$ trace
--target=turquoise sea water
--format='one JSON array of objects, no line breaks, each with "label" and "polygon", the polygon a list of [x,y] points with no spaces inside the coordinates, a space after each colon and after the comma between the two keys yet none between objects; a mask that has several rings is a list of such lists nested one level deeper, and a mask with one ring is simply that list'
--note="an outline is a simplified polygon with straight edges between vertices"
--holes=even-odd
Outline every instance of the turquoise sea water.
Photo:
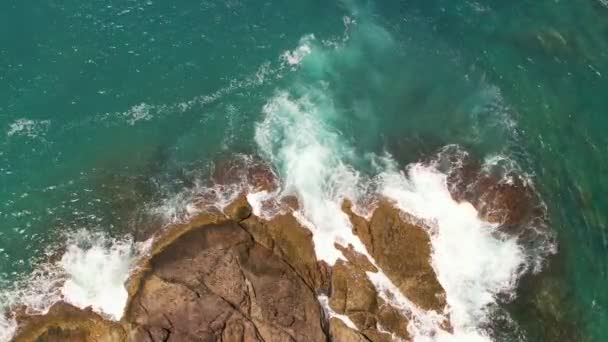
[{"label": "turquoise sea water", "polygon": [[[608,192],[608,6],[602,0],[548,1],[275,1],[67,1],[43,1],[36,3],[6,0],[0,6],[0,232],[0,285],[7,290],[61,250],[69,236],[82,229],[122,237],[153,223],[155,214],[183,192],[207,178],[213,162],[240,153],[269,156],[259,149],[259,125],[265,123],[265,107],[287,90],[291,100],[308,98],[322,119],[311,130],[329,129],[333,134],[322,142],[338,146],[332,153],[343,155],[363,174],[375,172],[365,155],[389,152],[402,166],[430,155],[448,144],[458,144],[480,158],[502,155],[516,162],[530,176],[546,205],[551,229],[556,233],[559,254],[548,259],[542,274],[521,280],[517,299],[505,306],[515,324],[494,320],[495,340],[560,341],[608,341],[608,202],[603,195]],[[298,135],[297,130],[271,130],[279,140],[281,134]],[[288,162],[278,161],[277,168],[289,170]]]}]

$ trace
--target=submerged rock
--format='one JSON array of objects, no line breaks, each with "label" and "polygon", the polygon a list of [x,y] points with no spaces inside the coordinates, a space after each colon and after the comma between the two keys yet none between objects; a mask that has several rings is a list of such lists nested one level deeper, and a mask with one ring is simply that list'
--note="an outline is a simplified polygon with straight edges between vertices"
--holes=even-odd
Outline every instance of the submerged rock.
[{"label": "submerged rock", "polygon": [[482,165],[466,153],[461,152],[454,156],[448,175],[448,184],[452,197],[458,201],[468,201],[478,210],[480,217],[490,222],[500,224],[511,231],[535,220],[545,218],[544,208],[535,190],[521,174],[500,165]]},{"label": "submerged rock", "polygon": [[278,178],[270,166],[258,158],[242,156],[240,157],[220,160],[215,163],[214,171],[211,178],[214,184],[220,184],[224,185],[233,184],[242,184],[247,185],[256,192],[261,190],[272,191],[278,187]]}]

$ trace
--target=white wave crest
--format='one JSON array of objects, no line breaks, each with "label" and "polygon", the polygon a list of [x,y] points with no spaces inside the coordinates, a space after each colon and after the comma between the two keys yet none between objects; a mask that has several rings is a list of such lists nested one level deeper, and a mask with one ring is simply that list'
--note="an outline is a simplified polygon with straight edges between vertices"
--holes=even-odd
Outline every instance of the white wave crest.
[{"label": "white wave crest", "polygon": [[10,341],[12,337],[13,337],[15,333],[17,328],[17,324],[14,318],[5,316],[5,315],[0,314],[0,341]]},{"label": "white wave crest", "polygon": [[297,66],[303,61],[305,57],[311,54],[312,50],[312,45],[315,40],[315,37],[312,33],[301,38],[298,47],[292,51],[288,51],[284,52],[281,56],[281,60],[285,63],[290,66]]},{"label": "white wave crest", "polygon": [[61,295],[65,301],[78,307],[84,308],[90,306],[94,311],[105,314],[114,320],[118,320],[122,317],[124,308],[128,298],[128,294],[124,285],[130,273],[135,257],[134,245],[131,239],[120,240],[110,239],[102,235],[93,236],[85,231],[80,231],[73,239],[59,263],[59,267],[65,274],[65,280],[61,290]]},{"label": "white wave crest", "polygon": [[264,155],[278,167],[284,186],[283,195],[297,195],[301,207],[298,219],[314,232],[313,236],[317,257],[333,265],[342,254],[333,245],[337,243],[345,246],[351,244],[358,250],[365,254],[365,249],[357,237],[353,235],[350,221],[341,208],[342,198],[354,198],[358,192],[359,174],[345,163],[336,149],[339,145],[339,136],[326,128],[320,117],[332,111],[331,103],[326,103],[322,113],[313,103],[311,99],[306,97],[294,100],[286,93],[278,93],[264,108],[265,119],[257,126],[255,138]]},{"label": "white wave crest", "polygon": [[[84,309],[88,307],[110,319],[115,320],[121,319],[128,297],[125,283],[138,257],[146,253],[151,242],[134,243],[131,238],[115,239],[100,233],[92,233],[86,230],[81,230],[68,237],[66,250],[58,261],[39,265],[30,275],[16,282],[12,288],[6,289],[0,293],[0,311],[10,310],[23,304],[27,314],[45,314],[53,304],[63,301]],[[16,323],[9,311],[8,315],[0,315],[0,341],[9,341],[15,331]]]}]

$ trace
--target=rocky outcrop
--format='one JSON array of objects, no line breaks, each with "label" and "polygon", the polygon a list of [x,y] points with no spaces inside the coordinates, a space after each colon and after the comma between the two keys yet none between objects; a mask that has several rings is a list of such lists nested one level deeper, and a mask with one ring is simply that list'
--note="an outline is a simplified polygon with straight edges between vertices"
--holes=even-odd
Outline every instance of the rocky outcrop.
[{"label": "rocky outcrop", "polygon": [[[58,340],[95,341],[326,341],[327,337],[323,327],[323,312],[317,300],[313,287],[300,275],[276,253],[256,242],[250,233],[236,222],[217,213],[211,213],[197,217],[187,224],[177,226],[159,235],[148,258],[141,262],[140,268],[127,284],[130,296],[125,314],[120,324],[111,322],[92,312],[71,307],[65,304],[52,309],[47,315],[29,317],[21,321],[16,341],[54,341]],[[233,217],[246,217],[247,208],[235,208]]]},{"label": "rocky outcrop", "polygon": [[59,302],[52,306],[47,314],[38,316],[26,316],[20,318],[20,324],[24,327],[20,332],[13,340],[15,342],[27,342],[31,341],[48,342],[59,342],[63,341],[84,342],[94,341],[99,342],[121,342],[127,340],[126,332],[120,324],[106,320],[104,318],[90,310],[82,310],[65,303]]},{"label": "rocky outcrop", "polygon": [[[379,296],[375,288],[363,270],[347,261],[339,260],[333,268],[331,282],[331,294],[329,298],[329,307],[337,313],[345,315],[358,327],[357,336],[373,342],[392,341],[394,335],[403,340],[410,340],[406,329],[408,321],[404,314],[383,301]],[[355,336],[352,329],[338,324],[330,334],[346,340]]]},{"label": "rocky outcrop", "polygon": [[398,288],[412,301],[420,307],[427,310],[442,311],[446,304],[445,299],[445,292],[440,284],[430,263],[431,255],[431,249],[429,236],[420,222],[402,212],[386,201],[382,200],[378,204],[370,220],[366,220],[352,212],[350,203],[345,201],[343,209],[351,218],[354,232],[361,240],[378,265]]},{"label": "rocky outcrop", "polygon": [[294,270],[306,283],[310,288],[315,289],[326,288],[327,277],[316,258],[311,232],[300,224],[291,213],[278,215],[269,220],[262,220],[253,216],[241,222],[242,226],[249,231],[256,241],[272,251],[291,266]]},{"label": "rocky outcrop", "polygon": [[[365,272],[379,272],[378,268],[364,255],[347,246],[336,245],[345,258],[331,267],[316,258],[311,232],[302,226],[290,212],[299,206],[294,197],[285,202],[283,212],[268,220],[254,216],[245,196],[241,196],[221,212],[208,212],[158,233],[147,257],[140,261],[138,268],[127,283],[129,298],[121,323],[112,323],[89,311],[77,309],[67,305],[42,316],[34,316],[21,322],[17,341],[53,341],[60,337],[78,341],[163,341],[358,341],[384,342],[395,339],[408,340],[407,326],[409,317],[383,301]],[[352,220],[355,233],[360,237],[377,264],[405,294],[421,307],[439,310],[445,305],[440,287],[429,264],[430,253],[428,237],[422,227],[403,216],[387,202],[381,202],[369,221],[354,214],[347,202],[343,208]],[[320,294],[328,295],[330,308],[335,312],[349,317],[358,329],[350,328],[337,318],[327,321],[316,297]]]},{"label": "rocky outcrop", "polygon": [[336,342],[368,342],[371,341],[355,330],[350,328],[341,320],[337,318],[331,318],[329,321],[329,327],[330,337],[331,341]]},{"label": "rocky outcrop", "polygon": [[[325,341],[329,338],[336,341],[390,341],[396,338],[408,340],[407,326],[409,317],[383,301],[365,272],[379,272],[378,268],[364,255],[347,246],[336,245],[345,258],[331,267],[316,258],[311,232],[302,226],[290,212],[299,206],[293,197],[287,201],[283,213],[267,220],[254,216],[245,196],[241,196],[221,212],[208,212],[158,233],[147,257],[140,261],[138,269],[127,283],[129,298],[121,324],[107,321],[97,314],[63,304],[46,315],[31,317],[21,322],[17,341],[54,341],[59,338],[81,341]],[[386,202],[380,202],[369,222],[354,214],[347,202],[343,208],[353,222],[354,232],[360,237],[377,264],[407,297],[423,308],[438,310],[444,307],[443,293],[430,265],[430,250],[428,236],[423,228]],[[348,316],[358,329],[352,329],[336,318],[327,321],[316,298],[317,294],[328,294],[330,308],[337,313]]]},{"label": "rocky outcrop", "polygon": [[143,340],[152,333],[164,331],[168,333],[167,341],[292,341],[324,341],[326,337],[322,327],[322,312],[313,292],[291,267],[268,249],[255,242],[251,236],[233,220],[207,225],[183,235],[150,260],[151,270],[141,282],[139,289],[133,298],[125,318],[135,332],[134,340]]},{"label": "rocky outcrop", "polygon": [[[246,196],[246,191],[275,191],[279,186],[276,175],[263,162],[244,158],[218,163],[212,178],[216,186],[203,196],[200,209],[205,212],[185,222],[156,232],[148,255],[141,259],[126,285],[129,294],[124,316],[120,322],[112,322],[88,309],[82,310],[64,303],[55,304],[46,315],[18,317],[19,328],[14,341],[224,341],[344,341],[367,342],[409,341],[408,324],[417,322],[408,309],[397,305],[390,293],[379,293],[368,275],[382,271],[402,294],[419,308],[444,314],[446,306],[445,293],[432,267],[429,230],[424,223],[398,209],[386,199],[375,197],[365,204],[376,208],[367,219],[354,213],[351,202],[345,201],[342,209],[351,221],[353,232],[365,246],[365,251],[355,249],[352,245],[334,245],[343,255],[332,267],[316,258],[312,233],[293,215],[300,207],[296,196],[278,198],[264,197],[255,209],[274,214],[272,218],[255,216]],[[449,172],[448,183],[453,199],[472,202],[484,219],[499,224],[503,230],[516,229],[542,215],[542,209],[533,189],[516,173],[494,172],[476,162],[465,153],[455,154],[453,161],[446,152]],[[243,192],[221,212],[217,210],[217,198],[224,199],[222,189]],[[327,298],[327,316],[316,299]],[[439,328],[450,331],[449,316]],[[542,316],[551,310],[537,305]],[[549,302],[546,296],[533,302]]]}]

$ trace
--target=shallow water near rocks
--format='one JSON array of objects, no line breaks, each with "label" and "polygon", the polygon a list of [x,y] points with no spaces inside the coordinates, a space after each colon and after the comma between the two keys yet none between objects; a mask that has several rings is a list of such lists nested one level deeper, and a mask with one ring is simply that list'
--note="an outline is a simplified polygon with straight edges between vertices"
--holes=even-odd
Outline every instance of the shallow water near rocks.
[{"label": "shallow water near rocks", "polygon": [[[436,270],[444,267],[453,294],[466,331],[501,341],[566,340],[603,341],[608,339],[608,239],[605,194],[608,187],[604,174],[608,167],[606,128],[608,60],[608,7],[601,1],[422,1],[350,1],[264,2],[210,0],[167,4],[155,1],[108,2],[46,1],[34,6],[13,0],[0,4],[1,47],[0,62],[0,302],[5,306],[24,298],[35,310],[47,307],[63,290],[77,305],[92,305],[106,295],[94,285],[105,280],[116,285],[127,267],[123,256],[138,253],[130,236],[148,226],[177,221],[192,213],[216,163],[239,154],[255,155],[272,165],[282,182],[282,194],[299,196],[304,219],[322,233],[318,241],[349,240],[346,220],[338,214],[342,198],[364,201],[365,194],[379,191],[414,213],[437,220],[437,204],[459,213],[466,231],[439,229],[435,253],[442,254],[464,247],[458,240],[465,232],[483,246],[476,255],[461,255],[466,264],[449,265],[435,259]],[[514,241],[484,232],[471,209],[447,200],[441,173],[411,163],[432,160],[445,146],[456,144],[483,163],[506,165],[531,181],[546,207],[548,225],[557,239],[538,244]],[[543,273],[520,277],[521,269],[541,256]],[[104,271],[89,280],[85,262],[97,263]],[[320,259],[336,259],[331,243],[317,253]],[[471,297],[463,287],[471,281],[485,298]],[[10,322],[0,321],[0,340],[8,339]],[[482,316],[487,321],[480,325],[466,323]],[[69,287],[74,284],[94,284],[87,288]],[[495,266],[505,274],[487,271]],[[117,310],[112,303],[105,314]]]}]

